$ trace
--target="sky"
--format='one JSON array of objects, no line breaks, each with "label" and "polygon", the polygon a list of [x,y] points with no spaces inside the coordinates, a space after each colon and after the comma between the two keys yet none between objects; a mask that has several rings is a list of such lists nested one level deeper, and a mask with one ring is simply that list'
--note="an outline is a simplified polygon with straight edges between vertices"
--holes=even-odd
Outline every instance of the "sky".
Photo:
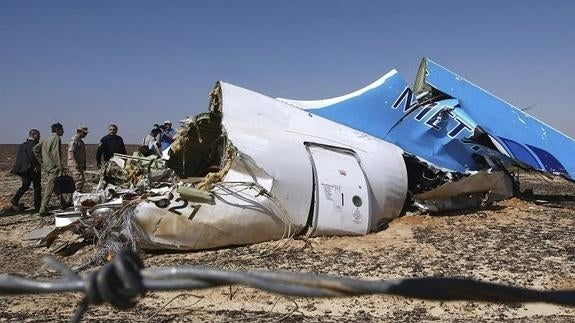
[{"label": "sky", "polygon": [[50,134],[51,123],[62,122],[66,132],[63,138],[70,138],[78,126],[85,125],[90,131],[85,143],[97,143],[106,132],[109,123],[117,124],[125,143],[138,144],[153,124],[171,120],[177,128],[178,121],[208,110],[210,91],[219,79],[274,97],[310,100],[330,98],[352,92],[372,82],[394,68],[412,85],[421,58],[428,57],[517,107],[528,108],[527,112],[571,137],[575,137],[573,88],[575,84],[575,1],[547,0],[417,1],[310,0],[178,1],[120,1],[110,0],[86,1],[0,0],[0,109],[3,125],[0,129],[0,144],[12,144],[24,141],[30,128],[39,128],[43,136]]}]

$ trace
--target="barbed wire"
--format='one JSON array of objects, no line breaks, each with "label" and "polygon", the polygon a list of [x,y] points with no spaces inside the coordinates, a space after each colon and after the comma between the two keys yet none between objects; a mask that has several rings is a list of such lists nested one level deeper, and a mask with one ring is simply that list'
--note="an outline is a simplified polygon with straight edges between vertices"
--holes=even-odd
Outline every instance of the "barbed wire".
[{"label": "barbed wire", "polygon": [[45,257],[41,260],[63,274],[63,278],[50,281],[43,281],[7,274],[0,275],[0,295],[46,294],[50,293],[79,292],[85,294],[71,321],[78,323],[91,305],[107,303],[119,309],[127,309],[133,307],[144,296],[146,291],[193,290],[238,284],[282,295],[305,297],[335,297],[379,294],[440,301],[476,301],[502,303],[543,302],[567,306],[575,306],[575,290],[544,291],[484,282],[462,278],[413,278],[375,281],[302,273],[262,271],[230,271],[190,266],[155,268],[144,269],[143,263],[137,255],[130,251],[123,251],[115,257],[113,261],[102,266],[99,270],[80,276],[53,257]]}]

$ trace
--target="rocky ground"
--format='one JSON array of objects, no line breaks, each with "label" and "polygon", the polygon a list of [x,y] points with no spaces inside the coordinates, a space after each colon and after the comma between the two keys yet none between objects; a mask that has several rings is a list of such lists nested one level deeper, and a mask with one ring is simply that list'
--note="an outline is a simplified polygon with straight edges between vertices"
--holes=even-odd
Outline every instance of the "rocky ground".
[{"label": "rocky ground", "polygon": [[[533,189],[533,195],[528,199],[511,199],[485,209],[438,216],[421,215],[410,212],[391,223],[386,230],[360,237],[335,237],[262,243],[256,245],[190,253],[156,253],[143,255],[146,266],[200,265],[233,270],[278,270],[326,274],[371,279],[391,279],[409,277],[445,276],[468,277],[486,281],[539,289],[573,289],[575,285],[575,235],[572,229],[575,223],[575,185],[559,179],[550,180],[541,177],[521,176],[522,189]],[[575,308],[538,303],[524,304],[495,304],[476,302],[433,302],[389,296],[377,296],[324,299],[309,299],[280,296],[241,286],[228,286],[213,289],[184,292],[166,292],[150,293],[132,310],[120,311],[108,306],[93,306],[85,316],[83,321],[104,322],[202,322],[281,321],[286,322],[475,321],[568,322],[575,321]],[[51,250],[23,240],[23,235],[37,228],[53,224],[53,219],[42,219],[31,212],[17,213],[0,210],[0,273],[11,273],[30,277],[53,278],[59,275],[41,264],[40,257],[51,254]],[[69,320],[82,295],[75,294],[0,297],[0,322],[64,322]],[[0,150],[0,208],[5,207],[20,183],[19,178],[7,173],[15,155],[11,145]],[[85,263],[95,250],[92,246],[86,246],[74,255],[59,259],[73,267]],[[22,200],[31,206],[31,191]]]}]

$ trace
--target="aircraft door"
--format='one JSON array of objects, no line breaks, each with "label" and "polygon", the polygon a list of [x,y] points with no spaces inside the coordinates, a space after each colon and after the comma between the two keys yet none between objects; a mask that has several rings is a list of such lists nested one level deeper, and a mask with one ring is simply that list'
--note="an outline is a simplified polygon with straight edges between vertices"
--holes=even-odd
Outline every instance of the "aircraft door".
[{"label": "aircraft door", "polygon": [[310,153],[314,177],[314,207],[309,236],[316,236],[339,233],[354,235],[362,235],[368,233],[370,226],[370,198],[367,180],[359,162],[353,151],[334,147],[308,144],[307,148]]}]

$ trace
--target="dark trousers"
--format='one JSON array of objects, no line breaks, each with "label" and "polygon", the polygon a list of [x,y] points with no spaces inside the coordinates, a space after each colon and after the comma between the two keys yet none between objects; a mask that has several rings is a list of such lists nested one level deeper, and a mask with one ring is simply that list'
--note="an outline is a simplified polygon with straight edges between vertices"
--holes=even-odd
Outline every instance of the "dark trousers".
[{"label": "dark trousers", "polygon": [[22,182],[21,187],[17,191],[15,195],[12,199],[13,205],[18,205],[21,198],[24,194],[30,187],[31,184],[33,184],[34,196],[34,205],[35,209],[39,209],[41,204],[41,173],[39,172],[30,171],[30,172],[19,174]]}]

